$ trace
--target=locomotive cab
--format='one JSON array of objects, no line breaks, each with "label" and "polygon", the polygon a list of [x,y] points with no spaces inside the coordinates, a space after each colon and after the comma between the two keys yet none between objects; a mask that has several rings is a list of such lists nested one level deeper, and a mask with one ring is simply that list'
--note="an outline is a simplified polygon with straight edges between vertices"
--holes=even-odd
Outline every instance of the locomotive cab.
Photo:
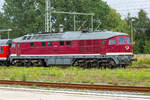
[{"label": "locomotive cab", "polygon": [[10,52],[11,40],[7,39],[2,39],[4,40],[0,40],[0,65],[6,65],[6,63],[7,63]]},{"label": "locomotive cab", "polygon": [[133,47],[130,40],[129,36],[120,35],[120,36],[113,37],[109,39],[108,38],[107,51],[106,55],[111,56],[115,56],[115,58],[119,61],[119,65],[124,66],[126,66],[132,63],[132,61],[135,61],[132,59],[133,55],[133,50],[132,52],[133,48],[132,50]]},{"label": "locomotive cab", "polygon": [[130,41],[130,38],[127,36],[118,36],[116,37],[110,38],[108,41],[107,51],[107,55],[133,55],[132,50],[132,45]]}]

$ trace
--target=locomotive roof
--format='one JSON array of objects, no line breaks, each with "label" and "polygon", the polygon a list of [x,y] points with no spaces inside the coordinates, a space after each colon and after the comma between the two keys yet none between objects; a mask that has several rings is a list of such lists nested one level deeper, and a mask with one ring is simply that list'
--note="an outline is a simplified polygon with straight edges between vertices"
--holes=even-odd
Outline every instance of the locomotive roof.
[{"label": "locomotive roof", "polygon": [[9,39],[1,39],[0,42],[0,46],[7,45],[11,44],[11,40]]},{"label": "locomotive roof", "polygon": [[17,38],[12,41],[17,42],[32,42],[47,41],[58,41],[73,40],[84,40],[99,39],[106,39],[120,35],[127,35],[129,34],[117,32],[107,31],[92,32],[88,32],[76,31],[74,32],[70,31],[69,32],[61,33],[49,33],[43,34],[45,33],[41,34],[43,33],[39,34],[40,33],[36,34],[28,34],[24,36]]}]

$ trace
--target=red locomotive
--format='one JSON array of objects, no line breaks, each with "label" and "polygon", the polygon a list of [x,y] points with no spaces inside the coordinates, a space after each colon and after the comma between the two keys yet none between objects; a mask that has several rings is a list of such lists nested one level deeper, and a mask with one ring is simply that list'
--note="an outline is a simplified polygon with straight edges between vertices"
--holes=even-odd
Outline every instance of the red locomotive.
[{"label": "red locomotive", "polygon": [[28,34],[26,35],[12,40],[12,42],[10,50],[11,52],[9,58],[8,58],[10,63],[14,65],[21,66],[39,66],[43,65],[47,66],[52,65],[70,65],[74,66],[91,67],[95,67],[99,66],[110,67],[124,67],[130,64],[135,59],[132,59],[133,55],[132,50],[132,45],[129,38],[128,34],[124,33],[115,32],[107,31],[92,32],[82,31],[78,31],[76,32],[54,33],[52,34],[48,33],[32,34]]},{"label": "red locomotive", "polygon": [[10,54],[10,50],[11,40],[7,39],[2,39],[4,40],[0,40],[0,65],[8,65],[8,59]]}]

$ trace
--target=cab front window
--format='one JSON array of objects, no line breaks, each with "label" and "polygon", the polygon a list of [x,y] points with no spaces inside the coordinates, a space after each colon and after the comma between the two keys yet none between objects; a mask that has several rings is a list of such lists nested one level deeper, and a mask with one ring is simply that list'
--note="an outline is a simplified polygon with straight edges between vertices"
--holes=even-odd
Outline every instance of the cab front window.
[{"label": "cab front window", "polygon": [[129,38],[129,37],[126,38],[127,44],[131,44],[131,42]]},{"label": "cab front window", "polygon": [[123,37],[119,37],[119,44],[125,44],[125,39]]}]

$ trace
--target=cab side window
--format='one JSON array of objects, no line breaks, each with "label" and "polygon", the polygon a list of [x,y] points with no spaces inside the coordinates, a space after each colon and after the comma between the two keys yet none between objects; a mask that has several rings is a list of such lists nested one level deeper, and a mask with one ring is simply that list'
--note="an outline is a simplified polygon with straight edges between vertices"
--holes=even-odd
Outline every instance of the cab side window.
[{"label": "cab side window", "polygon": [[64,46],[64,41],[60,41],[60,46]]},{"label": "cab side window", "polygon": [[12,44],[12,48],[15,48],[15,44]]},{"label": "cab side window", "polygon": [[47,45],[48,46],[52,46],[52,42],[48,42]]},{"label": "cab side window", "polygon": [[71,45],[71,41],[66,41],[66,45],[69,46]]},{"label": "cab side window", "polygon": [[2,55],[3,51],[3,47],[0,47],[0,52]]},{"label": "cab side window", "polygon": [[41,46],[46,46],[46,44],[47,43],[43,42],[42,41]]},{"label": "cab side window", "polygon": [[119,37],[119,44],[125,44],[125,39],[123,37]]},{"label": "cab side window", "polygon": [[110,39],[109,41],[109,45],[113,45],[116,44],[116,40],[114,39]]},{"label": "cab side window", "polygon": [[30,46],[33,47],[34,45],[33,41],[31,44],[30,42]]},{"label": "cab side window", "polygon": [[102,40],[102,45],[106,44],[105,43],[105,40]]}]

